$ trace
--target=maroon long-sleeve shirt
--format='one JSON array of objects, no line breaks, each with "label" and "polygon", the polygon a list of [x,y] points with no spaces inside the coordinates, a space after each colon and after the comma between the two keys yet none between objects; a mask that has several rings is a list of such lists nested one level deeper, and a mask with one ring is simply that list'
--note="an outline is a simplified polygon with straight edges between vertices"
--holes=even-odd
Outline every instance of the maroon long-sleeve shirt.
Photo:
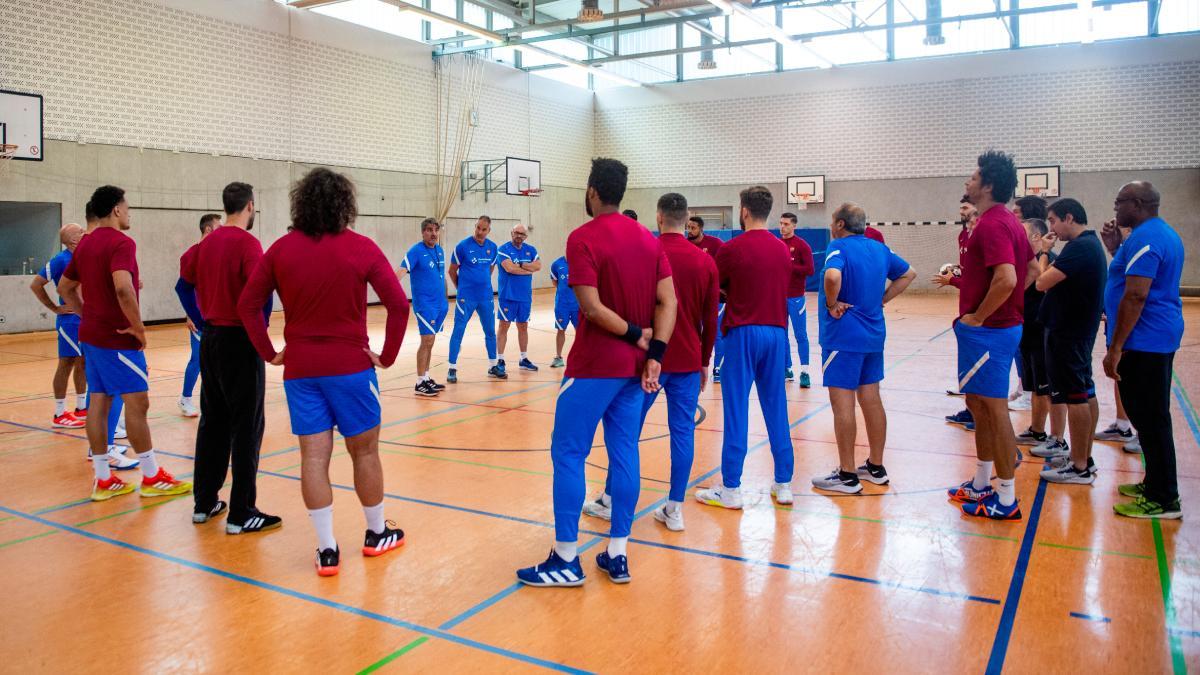
[{"label": "maroon long-sleeve shirt", "polygon": [[280,238],[268,249],[250,277],[238,302],[238,312],[252,342],[262,358],[270,362],[277,354],[268,332],[261,310],[273,290],[279,292],[285,315],[285,336],[284,379],[292,379],[350,374],[371,368],[366,318],[368,282],[387,310],[384,345],[379,358],[383,366],[390,366],[395,360],[403,340],[409,316],[409,302],[389,262],[374,241],[351,230],[315,238],[295,230]]},{"label": "maroon long-sleeve shirt", "polygon": [[708,366],[716,336],[719,292],[719,279],[716,264],[712,257],[678,233],[667,233],[660,237],[662,247],[669,261],[678,304],[676,322],[662,366],[662,371],[681,373],[695,372]]},{"label": "maroon long-sleeve shirt", "polygon": [[800,297],[805,295],[806,290],[807,278],[815,273],[815,265],[811,246],[803,239],[796,235],[781,240],[788,246],[791,255],[792,265],[788,291],[788,298]]}]

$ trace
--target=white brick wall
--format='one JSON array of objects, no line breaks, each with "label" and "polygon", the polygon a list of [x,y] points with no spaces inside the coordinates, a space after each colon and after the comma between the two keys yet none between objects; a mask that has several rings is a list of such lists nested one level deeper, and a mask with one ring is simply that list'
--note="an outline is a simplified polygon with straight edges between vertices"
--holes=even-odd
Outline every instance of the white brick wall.
[{"label": "white brick wall", "polygon": [[[149,0],[6,0],[0,3],[0,65],[0,88],[41,93],[45,98],[45,131],[47,138],[233,155],[424,173],[434,171],[434,91],[432,58],[389,57],[380,49],[359,51],[174,8]],[[489,64],[480,105],[480,123],[471,157],[523,156],[543,161],[543,185],[580,186],[585,180],[593,148],[591,95],[557,96],[554,88],[541,82],[531,88],[529,76]],[[369,30],[310,13],[304,17],[308,34],[357,32],[367,42]],[[283,16],[281,24],[288,31],[287,9],[264,0],[238,0],[257,13]]]}]

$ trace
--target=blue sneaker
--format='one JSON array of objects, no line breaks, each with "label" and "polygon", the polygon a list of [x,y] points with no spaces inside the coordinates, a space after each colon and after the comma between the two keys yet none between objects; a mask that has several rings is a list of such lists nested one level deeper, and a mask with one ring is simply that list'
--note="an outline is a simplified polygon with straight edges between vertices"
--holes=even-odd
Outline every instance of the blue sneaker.
[{"label": "blue sneaker", "polygon": [[968,422],[963,425],[965,430],[970,431],[975,431],[975,424],[972,420],[971,422]]},{"label": "blue sneaker", "polygon": [[976,490],[973,486],[973,479],[969,479],[960,485],[948,490],[948,494],[951,499],[958,502],[970,503],[974,503],[979,501],[994,494],[994,490],[990,484],[980,490]]},{"label": "blue sneaker", "polygon": [[712,379],[711,377],[713,383],[721,383],[720,367],[714,367],[712,374]]},{"label": "blue sneaker", "polygon": [[520,360],[519,365],[519,369],[524,370],[536,372],[538,371],[538,367],[534,364],[527,358],[525,358]]},{"label": "blue sneaker", "polygon": [[966,503],[961,506],[962,511],[967,515],[987,518],[996,520],[1011,521],[1021,520],[1022,516],[1019,507],[1019,500],[1014,500],[1013,504],[1006,506],[1000,504],[998,495],[993,493],[974,503]]},{"label": "blue sneaker", "polygon": [[972,429],[974,428],[974,422],[972,413],[967,408],[961,411],[952,415],[945,416],[945,420],[950,423],[962,425]]},{"label": "blue sneaker", "polygon": [[533,567],[519,569],[516,574],[519,581],[524,584],[537,587],[576,587],[582,585],[586,577],[584,573],[578,556],[571,562],[564,561],[553,549],[546,561]]},{"label": "blue sneaker", "polygon": [[487,372],[488,376],[492,378],[501,379],[507,379],[507,375],[502,365],[497,364],[496,366],[492,366]]},{"label": "blue sneaker", "polygon": [[456,367],[448,369],[446,381],[452,384],[458,382]]},{"label": "blue sneaker", "polygon": [[597,555],[596,562],[598,567],[607,573],[610,579],[614,583],[623,584],[631,582],[631,578],[628,565],[627,556],[621,555],[614,557],[610,557],[606,550]]}]

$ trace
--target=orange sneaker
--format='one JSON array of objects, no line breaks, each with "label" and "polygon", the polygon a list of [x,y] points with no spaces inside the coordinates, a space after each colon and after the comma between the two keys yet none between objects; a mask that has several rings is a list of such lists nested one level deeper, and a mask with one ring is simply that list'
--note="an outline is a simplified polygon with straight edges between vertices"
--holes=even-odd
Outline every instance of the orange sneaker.
[{"label": "orange sneaker", "polygon": [[152,477],[143,477],[140,494],[144,497],[171,496],[191,493],[193,487],[191,482],[177,480],[164,468],[160,467],[158,473]]},{"label": "orange sneaker", "polygon": [[52,426],[59,428],[69,428],[76,429],[86,427],[86,421],[78,418],[68,411],[62,414],[54,417],[52,421]]},{"label": "orange sneaker", "polygon": [[112,475],[109,479],[105,480],[95,479],[91,496],[91,501],[103,501],[132,492],[135,488],[133,484],[124,482],[117,475]]}]

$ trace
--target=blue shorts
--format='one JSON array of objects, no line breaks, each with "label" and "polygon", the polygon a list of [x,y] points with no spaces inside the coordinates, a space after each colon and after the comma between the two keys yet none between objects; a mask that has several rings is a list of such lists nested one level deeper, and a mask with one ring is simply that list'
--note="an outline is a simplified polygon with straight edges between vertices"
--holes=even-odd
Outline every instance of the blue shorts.
[{"label": "blue shorts", "polygon": [[381,420],[381,402],[376,374],[373,367],[353,374],[293,379],[284,381],[286,396],[293,434],[299,436],[319,433],[332,429],[335,425],[343,436],[350,437],[358,435],[379,425]]},{"label": "blue shorts", "polygon": [[528,323],[531,312],[531,302],[525,302],[504,300],[500,300],[498,310],[500,321],[519,323]]},{"label": "blue shorts", "polygon": [[823,387],[855,390],[862,386],[877,383],[884,379],[884,361],[882,352],[857,352],[822,349],[822,369]]},{"label": "blue shorts", "polygon": [[140,350],[122,350],[102,348],[80,342],[85,360],[85,371],[89,392],[114,396],[148,391],[148,370],[144,352]]},{"label": "blue shorts", "polygon": [[448,312],[448,303],[444,300],[439,303],[425,303],[414,300],[412,307],[416,316],[420,335],[434,335],[442,331],[443,324]]},{"label": "blue shorts", "polygon": [[956,320],[953,326],[958,346],[957,369],[960,392],[993,398],[1007,398],[1009,389],[1009,375],[1022,333],[1022,325],[1003,328],[975,327],[967,326]]},{"label": "blue shorts", "polygon": [[75,358],[83,355],[78,335],[80,320],[77,315],[57,315],[56,324],[59,358]]},{"label": "blue shorts", "polygon": [[567,309],[560,309],[555,307],[555,326],[556,330],[565,331],[568,325],[572,325],[578,331],[579,308]]}]

